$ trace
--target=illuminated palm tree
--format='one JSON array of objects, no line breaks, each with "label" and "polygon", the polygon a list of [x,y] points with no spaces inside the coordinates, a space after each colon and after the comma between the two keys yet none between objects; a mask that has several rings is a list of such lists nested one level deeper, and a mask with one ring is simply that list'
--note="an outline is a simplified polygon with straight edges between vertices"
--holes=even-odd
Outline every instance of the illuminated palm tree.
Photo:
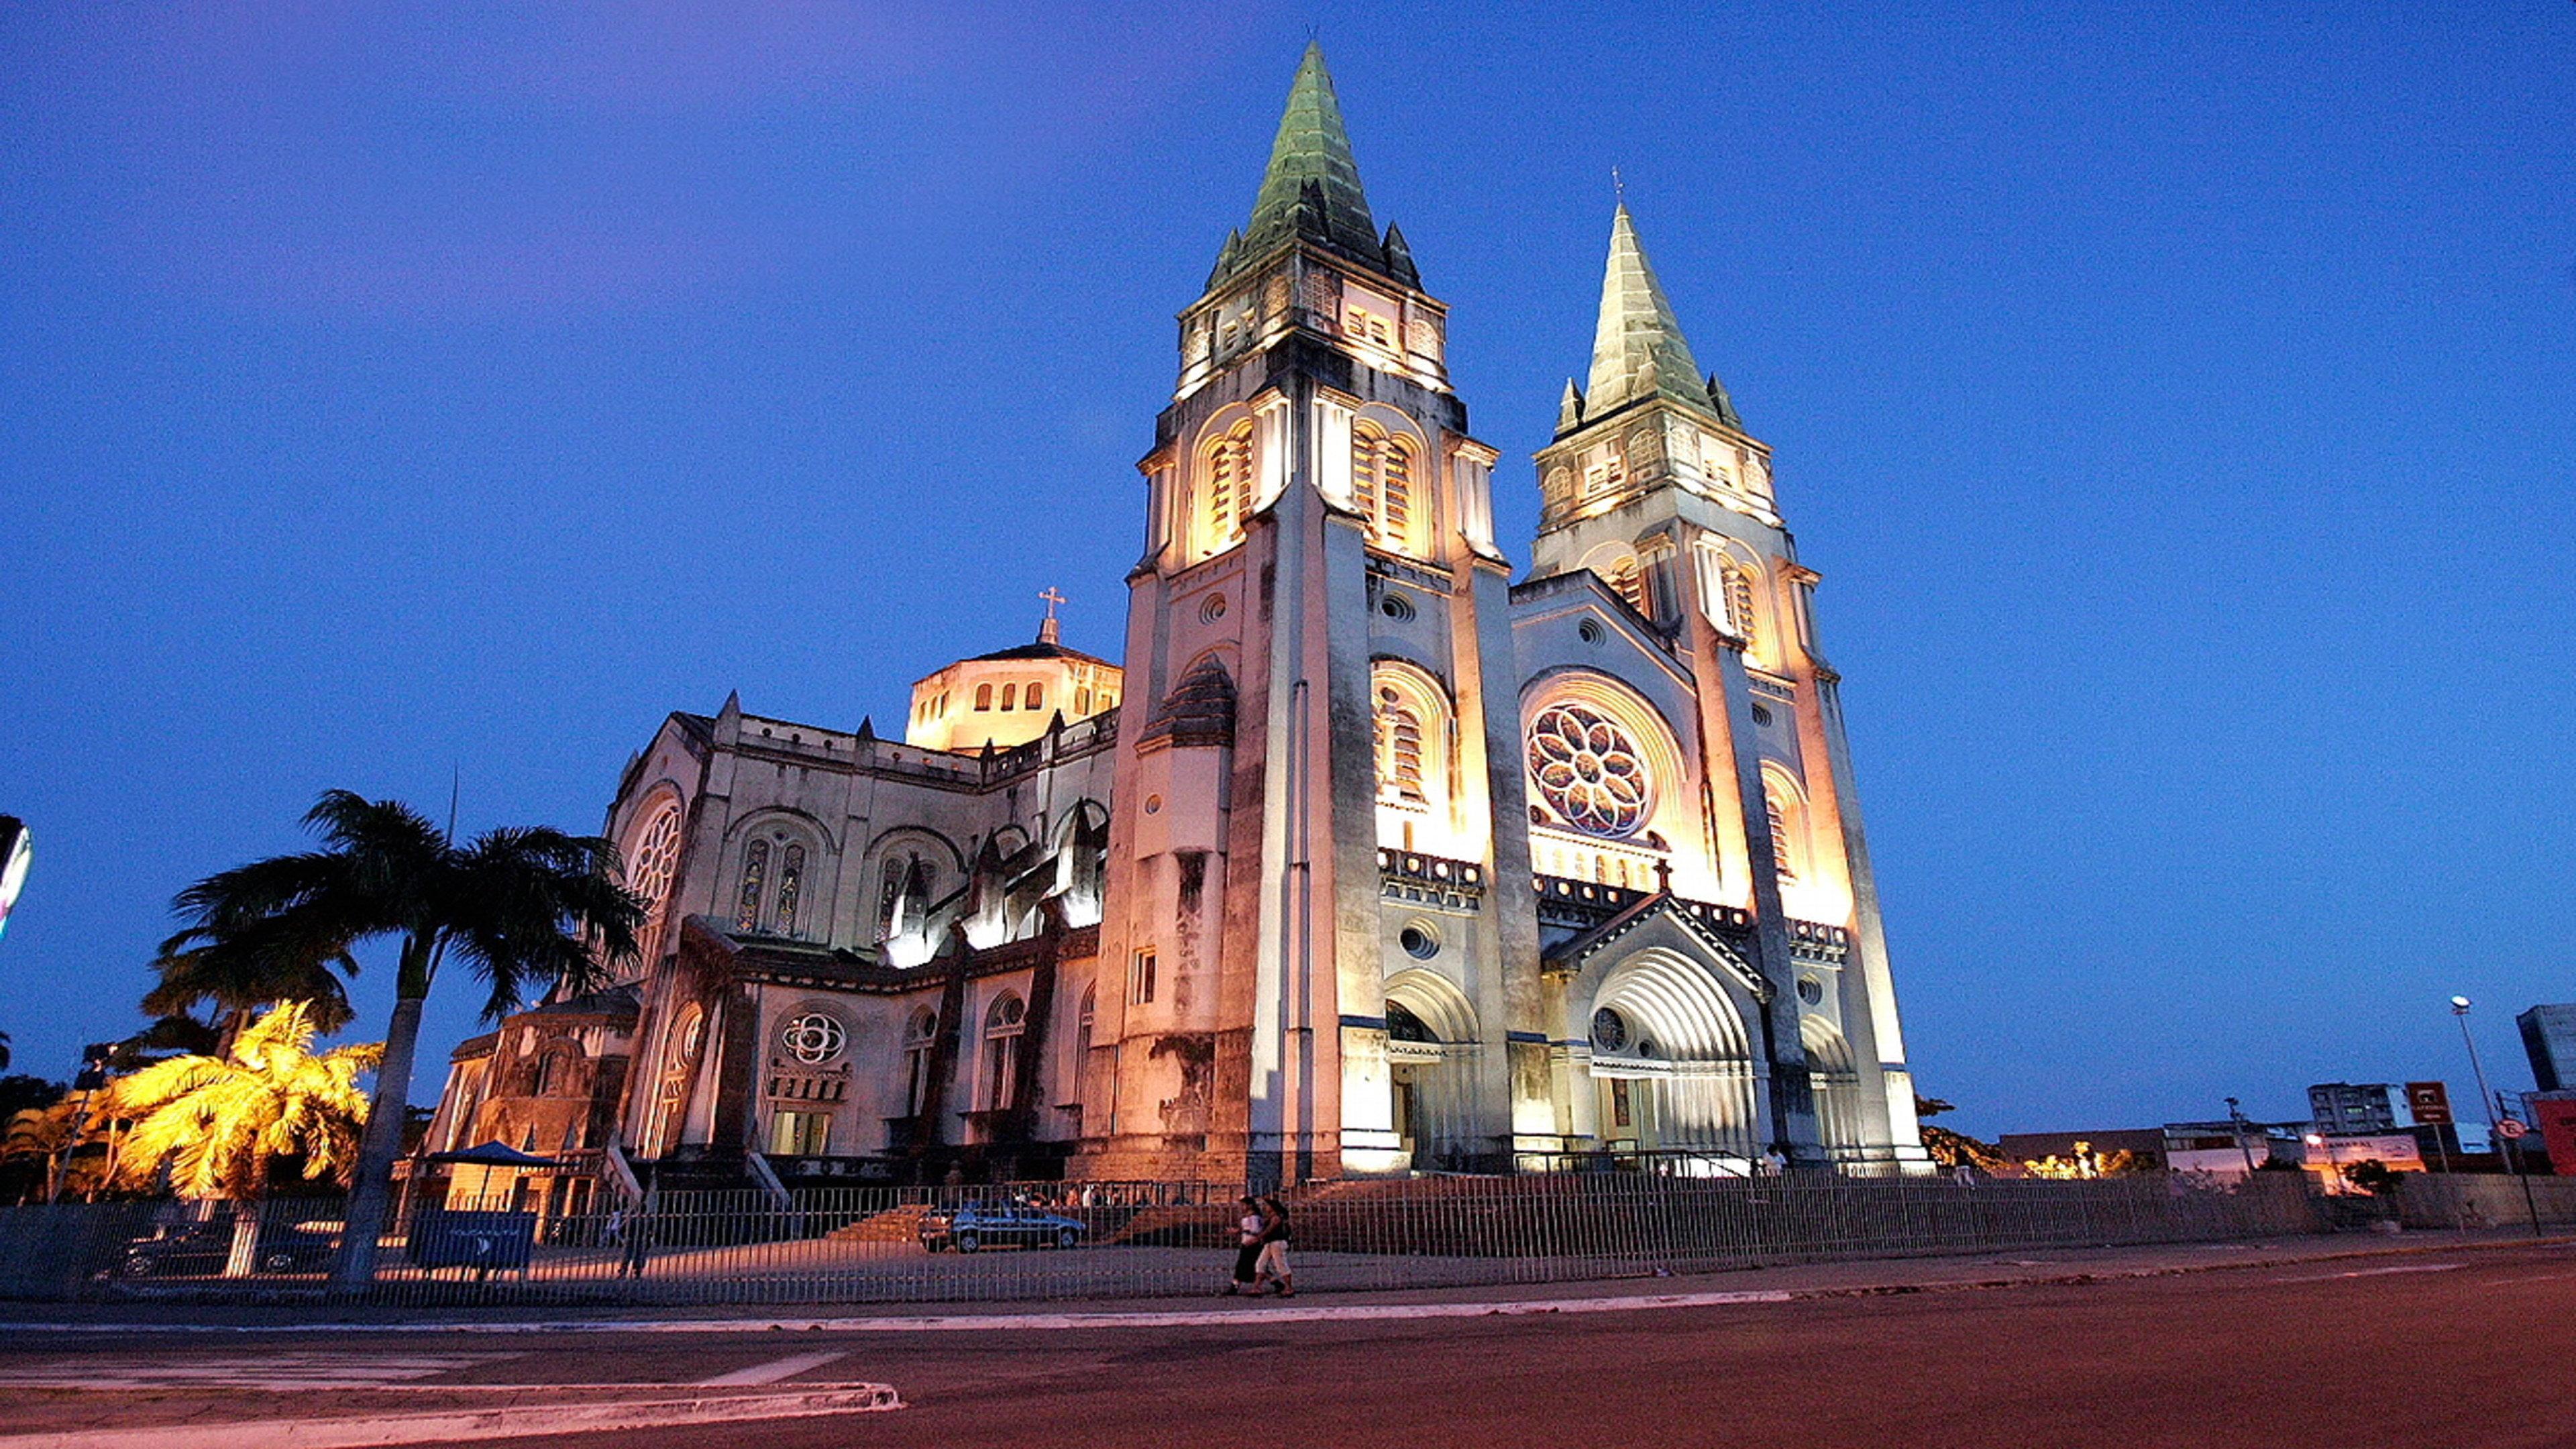
[{"label": "illuminated palm tree", "polygon": [[134,1122],[124,1141],[117,1178],[130,1185],[145,1185],[167,1171],[170,1187],[182,1198],[248,1200],[262,1196],[273,1160],[301,1157],[306,1180],[330,1177],[346,1185],[355,1175],[360,1134],[370,1105],[359,1078],[376,1068],[384,1055],[382,1042],[345,1046],[317,1055],[310,1049],[317,1031],[306,1003],[288,1002],[273,1009],[240,1031],[224,1056],[189,1055],[163,1061],[116,1081],[109,1090],[105,1115]]},{"label": "illuminated palm tree", "polygon": [[345,1289],[371,1282],[399,1144],[424,1001],[448,954],[461,957],[489,987],[483,1014],[494,1020],[519,1006],[531,989],[572,995],[605,984],[607,965],[634,959],[644,907],[619,884],[619,856],[610,841],[542,828],[496,829],[461,846],[409,806],[337,790],[325,793],[305,818],[326,849],[258,861],[206,879],[182,893],[174,904],[193,939],[290,943],[299,960],[334,961],[363,939],[397,938],[396,998],[348,1208],[346,1238],[333,1281]]}]

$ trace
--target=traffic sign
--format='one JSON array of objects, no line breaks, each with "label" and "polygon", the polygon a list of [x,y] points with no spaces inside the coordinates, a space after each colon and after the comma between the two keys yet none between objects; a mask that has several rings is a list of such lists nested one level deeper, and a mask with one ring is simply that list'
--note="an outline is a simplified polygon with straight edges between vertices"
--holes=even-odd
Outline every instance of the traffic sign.
[{"label": "traffic sign", "polygon": [[2452,1125],[2454,1119],[2445,1084],[2434,1080],[2430,1082],[2410,1082],[2405,1085],[2408,1106],[2416,1124],[2427,1126]]},{"label": "traffic sign", "polygon": [[2530,1129],[2518,1119],[2506,1118],[2499,1121],[2496,1128],[2498,1134],[2509,1140],[2517,1140],[2526,1136]]}]

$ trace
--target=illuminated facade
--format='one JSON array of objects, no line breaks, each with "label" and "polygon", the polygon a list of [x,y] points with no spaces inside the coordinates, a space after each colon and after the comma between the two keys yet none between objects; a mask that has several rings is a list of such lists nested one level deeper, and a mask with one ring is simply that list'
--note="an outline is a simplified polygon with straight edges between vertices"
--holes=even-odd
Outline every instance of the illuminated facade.
[{"label": "illuminated facade", "polygon": [[[916,684],[903,744],[744,715],[675,715],[625,777],[609,823],[655,913],[619,1082],[615,1138],[627,1158],[740,1164],[751,1176],[1017,1174],[1268,1181],[1423,1170],[1540,1170],[1596,1154],[1656,1154],[1675,1171],[1744,1172],[1762,1158],[1873,1174],[1925,1169],[1832,670],[1818,652],[1806,571],[1778,514],[1769,454],[1694,360],[1623,206],[1616,212],[1589,377],[1565,390],[1554,441],[1536,457],[1543,512],[1530,572],[1516,585],[1492,523],[1493,449],[1473,437],[1447,376],[1448,312],[1426,291],[1402,233],[1371,218],[1322,56],[1307,53],[1247,227],[1227,238],[1203,295],[1179,314],[1179,380],[1145,460],[1145,555],[1132,574],[1124,668],[1041,642],[945,667]],[[507,1030],[464,1047],[433,1145],[511,1136]]]}]

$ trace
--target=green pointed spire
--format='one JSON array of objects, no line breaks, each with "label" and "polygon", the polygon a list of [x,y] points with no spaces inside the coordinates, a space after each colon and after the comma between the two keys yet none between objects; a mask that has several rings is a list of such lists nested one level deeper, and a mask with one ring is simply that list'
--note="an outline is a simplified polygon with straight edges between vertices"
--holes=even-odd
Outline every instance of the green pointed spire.
[{"label": "green pointed spire", "polygon": [[1667,298],[1641,246],[1627,208],[1621,202],[1615,213],[1588,386],[1585,390],[1585,413],[1596,418],[1634,401],[1661,395],[1713,412],[1714,406]]},{"label": "green pointed spire", "polygon": [[1381,244],[1362,187],[1334,89],[1319,45],[1310,42],[1298,69],[1245,237],[1244,255],[1263,250],[1300,231],[1374,264],[1382,260]]}]

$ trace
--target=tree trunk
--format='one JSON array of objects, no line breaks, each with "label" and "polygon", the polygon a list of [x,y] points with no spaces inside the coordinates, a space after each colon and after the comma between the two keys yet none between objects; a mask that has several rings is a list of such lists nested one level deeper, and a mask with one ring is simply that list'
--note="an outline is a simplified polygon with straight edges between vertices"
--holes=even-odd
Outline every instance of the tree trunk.
[{"label": "tree trunk", "polygon": [[232,1240],[222,1275],[227,1278],[250,1277],[256,1266],[262,1203],[256,1199],[233,1202],[234,1215]]},{"label": "tree trunk", "polygon": [[408,1094],[426,989],[416,995],[407,990],[395,1003],[362,1142],[354,1184],[348,1200],[342,1250],[332,1277],[334,1292],[357,1292],[371,1285],[390,1194],[392,1168],[399,1155],[408,1106]]}]

